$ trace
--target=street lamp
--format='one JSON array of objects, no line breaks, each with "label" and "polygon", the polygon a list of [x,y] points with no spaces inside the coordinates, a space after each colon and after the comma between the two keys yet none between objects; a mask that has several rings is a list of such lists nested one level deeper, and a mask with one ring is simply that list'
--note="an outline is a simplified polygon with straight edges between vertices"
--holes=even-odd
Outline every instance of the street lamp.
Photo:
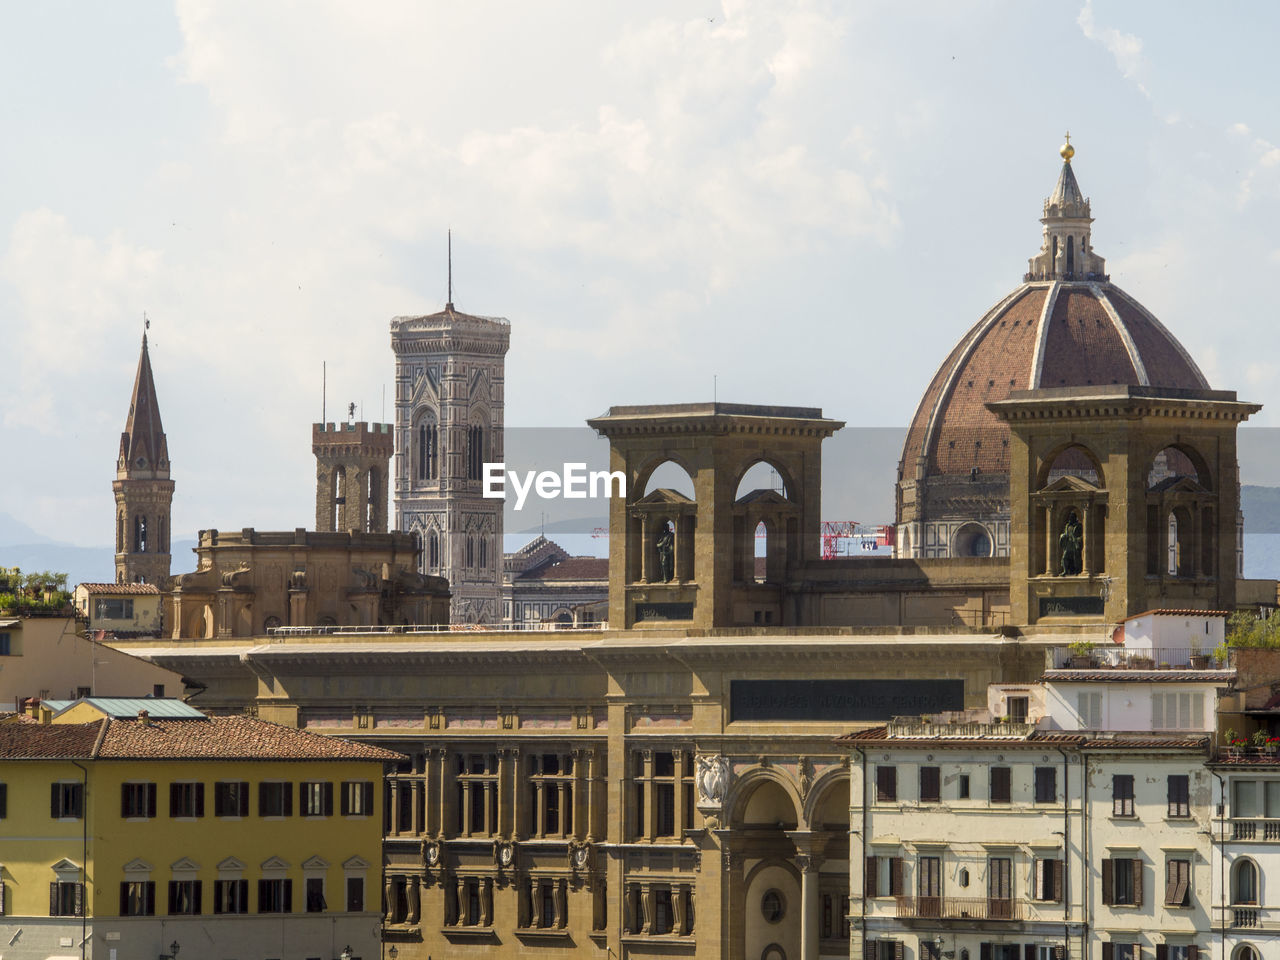
[{"label": "street lamp", "polygon": [[391,960],[397,960],[398,956],[398,948],[393,944],[388,951],[388,955]]},{"label": "street lamp", "polygon": [[346,945],[343,950],[339,956],[339,960],[352,960],[352,955],[350,945]]},{"label": "street lamp", "polygon": [[162,953],[158,955],[158,960],[176,960],[178,954],[180,949],[180,944],[175,940],[169,945],[169,954],[164,954]]}]

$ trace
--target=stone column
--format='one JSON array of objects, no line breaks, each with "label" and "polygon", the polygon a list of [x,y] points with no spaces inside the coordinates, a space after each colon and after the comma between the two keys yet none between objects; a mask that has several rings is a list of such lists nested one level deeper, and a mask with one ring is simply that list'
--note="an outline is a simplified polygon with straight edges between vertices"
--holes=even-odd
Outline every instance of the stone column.
[{"label": "stone column", "polygon": [[558,836],[563,837],[569,836],[571,830],[565,829],[572,812],[572,806],[573,802],[570,781],[561,781],[558,786],[559,794],[559,809],[560,813],[558,827]]},{"label": "stone column", "polygon": [[641,518],[640,529],[640,578],[641,582],[650,582],[652,562],[651,555],[652,551],[649,543],[651,528],[650,517],[644,514]]},{"label": "stone column", "polygon": [[411,823],[411,830],[414,835],[419,836],[424,832],[424,826],[421,815],[423,794],[425,783],[423,779],[415,779],[410,783]]},{"label": "stone column", "polygon": [[1053,576],[1056,572],[1053,524],[1053,507],[1051,503],[1045,506],[1045,553],[1043,574]]},{"label": "stone column", "polygon": [[674,831],[675,836],[679,841],[684,835],[683,831],[691,825],[684,823],[685,806],[684,799],[684,790],[691,788],[684,778],[684,751],[676,748],[673,752],[673,775]]},{"label": "stone column", "polygon": [[475,825],[471,821],[472,804],[471,795],[474,785],[469,781],[464,781],[461,800],[462,808],[459,812],[460,834],[468,837],[474,830]]},{"label": "stone column", "polygon": [[401,791],[399,779],[391,779],[390,784],[390,834],[394,836],[399,835]]},{"label": "stone column", "polygon": [[682,885],[672,890],[673,927],[672,932],[678,935],[682,935],[686,933],[685,926],[686,917],[685,904],[689,889],[687,885]]},{"label": "stone column", "polygon": [[1090,557],[1092,549],[1093,523],[1093,503],[1087,503],[1082,510],[1082,532],[1081,563],[1082,573],[1086,578],[1092,575]]},{"label": "stone column", "polygon": [[801,960],[818,960],[820,927],[818,880],[817,861],[815,857],[808,855],[798,855],[795,862],[801,873]]},{"label": "stone column", "polygon": [[556,928],[563,928],[567,926],[567,880],[561,879],[554,881],[554,924]]},{"label": "stone column", "polygon": [[481,901],[481,922],[483,926],[488,927],[492,926],[493,920],[493,882],[492,878],[486,878],[481,881],[480,899]]},{"label": "stone column", "polygon": [[466,887],[466,879],[457,876],[455,885],[457,902],[457,909],[456,924],[460,926],[465,925],[468,919],[468,901]]},{"label": "stone column", "polygon": [[496,826],[496,832],[501,835],[514,836],[514,826],[512,814],[514,795],[516,778],[512,772],[511,755],[509,749],[499,749],[498,754],[498,775],[499,779],[498,798],[498,822]]},{"label": "stone column", "polygon": [[410,924],[416,924],[420,916],[420,877],[415,876],[408,878],[407,900],[408,904],[406,922]]}]

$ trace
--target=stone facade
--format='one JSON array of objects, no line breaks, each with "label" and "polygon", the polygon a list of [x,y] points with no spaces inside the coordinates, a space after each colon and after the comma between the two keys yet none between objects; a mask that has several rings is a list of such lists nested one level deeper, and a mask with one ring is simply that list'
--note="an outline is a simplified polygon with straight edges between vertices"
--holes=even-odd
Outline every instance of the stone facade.
[{"label": "stone facade", "polygon": [[333,532],[386,533],[390,460],[393,453],[392,424],[343,422],[312,424],[312,448],[317,460],[316,493],[316,532]]},{"label": "stone facade", "polygon": [[199,531],[197,571],[179,576],[169,597],[170,614],[167,620],[173,639],[214,639],[262,636],[279,628],[307,626],[335,627],[401,624],[434,625],[448,623],[449,587],[443,579],[417,573],[417,543],[407,534],[313,533],[301,528],[292,532],[262,532],[247,528],[239,532]]},{"label": "stone facade", "polygon": [[559,626],[590,621],[585,618],[592,615],[583,605],[595,607],[608,601],[608,559],[592,557],[574,557],[554,542],[540,535],[520,550],[504,557],[503,599],[504,621],[518,627],[554,624]]},{"label": "stone facade", "polygon": [[163,429],[149,356],[147,338],[144,334],[125,430],[122,434],[113,490],[115,501],[115,557],[116,581],[122,583],[149,583],[166,587],[170,574],[170,520],[174,483],[171,478],[166,436]]},{"label": "stone facade", "polygon": [[391,322],[391,341],[396,360],[396,406],[395,529],[413,534],[422,545],[420,572],[447,578],[453,595],[452,615],[454,623],[495,624],[503,618],[500,591],[504,500],[482,497],[483,463],[503,460],[504,367],[510,332],[508,320],[460,314],[450,302],[442,312],[426,316],[398,317]]}]

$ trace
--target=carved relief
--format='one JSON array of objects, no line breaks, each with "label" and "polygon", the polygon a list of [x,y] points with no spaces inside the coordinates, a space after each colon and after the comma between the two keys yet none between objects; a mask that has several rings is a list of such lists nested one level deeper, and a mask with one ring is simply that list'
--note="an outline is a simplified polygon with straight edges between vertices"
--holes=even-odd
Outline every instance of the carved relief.
[{"label": "carved relief", "polygon": [[729,780],[729,765],[727,759],[720,755],[697,755],[696,762],[697,805],[700,810],[720,810],[727,792]]}]

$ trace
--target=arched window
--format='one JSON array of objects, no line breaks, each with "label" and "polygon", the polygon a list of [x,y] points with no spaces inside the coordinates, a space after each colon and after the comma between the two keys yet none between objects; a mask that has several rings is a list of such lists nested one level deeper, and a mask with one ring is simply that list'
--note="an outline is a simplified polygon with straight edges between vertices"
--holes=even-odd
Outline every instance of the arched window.
[{"label": "arched window", "polygon": [[479,565],[481,569],[487,569],[487,537],[481,535],[479,539]]},{"label": "arched window", "polygon": [[145,516],[140,516],[135,518],[134,529],[134,539],[133,552],[138,553],[143,553],[147,551],[147,520]]},{"label": "arched window", "polygon": [[1256,865],[1250,860],[1241,860],[1235,866],[1232,872],[1232,903],[1239,905],[1253,905],[1258,903],[1258,877]]},{"label": "arched window", "polygon": [[1232,960],[1260,960],[1260,956],[1256,949],[1250,945],[1246,944],[1240,946],[1233,956]]},{"label": "arched window", "polygon": [[469,568],[474,567],[474,548],[475,538],[469,535],[466,539],[465,546],[465,566]]},{"label": "arched window", "polygon": [[116,553],[124,553],[124,512],[118,512],[116,538]]},{"label": "arched window", "polygon": [[428,540],[428,562],[429,568],[433,570],[438,569],[440,562],[440,557],[439,538],[436,531],[432,530],[429,535]]},{"label": "arched window", "polygon": [[485,459],[484,444],[484,427],[480,424],[474,424],[468,429],[467,452],[467,476],[469,480],[480,480],[482,476],[482,465]]},{"label": "arched window", "polygon": [[1066,273],[1070,275],[1074,274],[1074,237],[1068,236],[1067,240],[1066,257]]},{"label": "arched window", "polygon": [[414,471],[415,479],[421,481],[432,481],[438,479],[438,427],[430,416],[424,415],[418,423],[416,439],[416,455],[414,459]]}]

